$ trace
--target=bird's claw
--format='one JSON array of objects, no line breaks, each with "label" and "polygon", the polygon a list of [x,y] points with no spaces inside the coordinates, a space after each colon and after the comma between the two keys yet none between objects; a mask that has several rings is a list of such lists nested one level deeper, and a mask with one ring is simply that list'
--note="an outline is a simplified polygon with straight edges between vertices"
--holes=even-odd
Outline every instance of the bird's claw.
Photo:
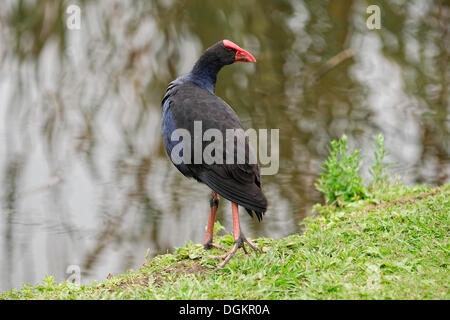
[{"label": "bird's claw", "polygon": [[224,247],[214,243],[210,242],[204,244],[202,244],[204,245],[197,250],[208,250],[212,248],[215,248],[223,251],[227,251]]},{"label": "bird's claw", "polygon": [[233,246],[230,251],[226,254],[225,255],[211,256],[213,255],[208,256],[209,258],[216,259],[223,259],[224,261],[218,265],[222,269],[234,255],[237,251],[237,249],[242,248],[247,255],[249,253],[246,249],[244,244],[246,243],[254,250],[260,253],[263,252],[251,241],[244,237],[239,237],[235,242]]}]

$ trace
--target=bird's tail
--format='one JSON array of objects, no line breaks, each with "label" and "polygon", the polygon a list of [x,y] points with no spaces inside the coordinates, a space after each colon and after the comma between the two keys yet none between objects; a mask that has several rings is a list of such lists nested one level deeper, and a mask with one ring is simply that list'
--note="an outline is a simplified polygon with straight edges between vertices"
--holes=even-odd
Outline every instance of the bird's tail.
[{"label": "bird's tail", "polygon": [[267,200],[259,186],[254,183],[252,184],[238,184],[234,183],[233,179],[225,179],[210,171],[200,177],[201,181],[206,184],[224,198],[237,204],[245,208],[251,217],[253,217],[253,211],[260,222],[267,209]]}]

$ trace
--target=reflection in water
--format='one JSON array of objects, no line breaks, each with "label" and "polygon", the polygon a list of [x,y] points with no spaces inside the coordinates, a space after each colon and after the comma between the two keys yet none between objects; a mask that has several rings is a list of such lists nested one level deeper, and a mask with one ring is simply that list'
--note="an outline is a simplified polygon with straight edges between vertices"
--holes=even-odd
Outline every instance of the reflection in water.
[{"label": "reflection in water", "polygon": [[[224,69],[219,76],[216,92],[234,107],[246,128],[280,128],[280,169],[278,175],[262,177],[270,206],[262,224],[244,217],[242,222],[251,237],[280,237],[300,231],[299,222],[310,213],[312,204],[322,200],[313,187],[330,140],[346,133],[370,160],[369,142],[378,131],[384,133],[395,171],[407,183],[441,184],[449,181],[450,170],[449,119],[449,7],[442,1],[398,1],[380,3],[383,29],[373,32],[366,28],[366,1],[334,1],[327,3],[295,0],[230,2],[186,1],[79,1],[82,11],[81,30],[68,30],[65,25],[67,3],[48,0],[36,2],[8,0],[0,4],[0,179],[0,290],[18,287],[24,282],[34,283],[51,273],[59,281],[66,279],[65,269],[70,265],[80,265],[83,282],[104,278],[110,273],[118,273],[141,265],[148,247],[152,255],[165,252],[188,241],[202,242],[208,211],[208,188],[183,177],[167,160],[160,136],[160,101],[168,83],[179,75],[188,72],[203,49],[221,39],[231,39],[254,54],[258,62],[254,65],[236,65]],[[350,48],[352,54],[324,74],[320,74],[325,62]],[[217,217],[231,231],[230,203],[223,201]]]}]

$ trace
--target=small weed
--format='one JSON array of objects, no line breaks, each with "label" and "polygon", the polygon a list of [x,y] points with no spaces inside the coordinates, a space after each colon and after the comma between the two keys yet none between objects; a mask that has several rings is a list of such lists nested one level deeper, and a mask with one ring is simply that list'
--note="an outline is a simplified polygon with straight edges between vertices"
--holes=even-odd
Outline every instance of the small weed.
[{"label": "small weed", "polygon": [[337,206],[347,205],[362,199],[367,199],[370,201],[377,201],[376,196],[379,192],[383,191],[385,186],[388,186],[388,174],[386,169],[393,165],[390,163],[386,163],[385,158],[388,154],[384,144],[384,136],[380,133],[372,145],[375,150],[373,153],[375,162],[369,169],[371,180],[368,187],[369,193],[363,185],[360,170],[363,161],[360,157],[360,150],[356,149],[353,153],[349,152],[347,145],[347,138],[344,134],[341,139],[331,141],[331,148],[329,156],[322,167],[325,171],[316,182],[316,189],[324,194],[328,204],[333,204]]},{"label": "small weed", "polygon": [[387,183],[388,179],[388,175],[386,171],[388,167],[392,166],[392,163],[383,163],[385,158],[388,154],[384,146],[384,136],[380,133],[376,138],[376,142],[372,144],[375,150],[374,155],[375,162],[369,170],[369,172],[372,178],[371,185],[373,187],[381,186]]},{"label": "small weed", "polygon": [[331,141],[331,148],[329,156],[322,168],[325,170],[315,184],[317,190],[321,192],[325,195],[326,199],[329,204],[334,203],[339,204],[359,200],[367,197],[366,190],[362,184],[362,180],[359,171],[363,161],[359,158],[360,150],[356,150],[352,153],[348,153],[347,140],[346,134],[341,139]]}]

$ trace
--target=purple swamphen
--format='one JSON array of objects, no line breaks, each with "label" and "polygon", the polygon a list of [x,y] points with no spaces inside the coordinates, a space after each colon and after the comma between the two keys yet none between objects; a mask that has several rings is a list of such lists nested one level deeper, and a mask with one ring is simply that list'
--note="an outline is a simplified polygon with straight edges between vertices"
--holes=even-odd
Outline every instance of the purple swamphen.
[{"label": "purple swamphen", "polygon": [[[243,130],[243,126],[234,110],[224,101],[214,94],[217,75],[222,67],[237,62],[256,62],[255,58],[248,52],[229,40],[222,40],[207,49],[195,64],[191,72],[174,80],[169,84],[162,101],[162,135],[167,153],[176,167],[184,176],[192,178],[209,186],[212,190],[210,202],[210,212],[205,241],[203,248],[208,249],[214,247],[227,251],[222,247],[213,243],[213,227],[220,196],[232,202],[233,231],[235,243],[232,248],[227,254],[215,257],[225,259],[219,266],[223,267],[230,260],[240,246],[247,252],[244,246],[244,242],[257,251],[261,251],[253,242],[245,238],[240,227],[238,212],[238,205],[243,206],[252,217],[254,212],[260,222],[267,208],[267,201],[261,189],[260,168],[256,161],[249,161],[256,156],[249,145],[247,136],[242,141],[233,136],[233,160],[238,157],[239,147],[246,151],[244,161],[216,161],[212,163],[204,161],[195,161],[196,153],[202,155],[206,146],[203,135],[200,136],[201,141],[195,141],[195,126],[194,122],[201,123],[202,130],[214,129],[225,137],[227,130]],[[188,161],[174,161],[172,151],[180,142],[182,147],[179,155],[189,154]],[[173,132],[178,129],[183,129],[191,135],[190,141],[173,138]],[[220,153],[224,160],[229,150],[225,146],[225,138],[224,146],[214,151]],[[200,149],[193,148],[200,145]]]}]

